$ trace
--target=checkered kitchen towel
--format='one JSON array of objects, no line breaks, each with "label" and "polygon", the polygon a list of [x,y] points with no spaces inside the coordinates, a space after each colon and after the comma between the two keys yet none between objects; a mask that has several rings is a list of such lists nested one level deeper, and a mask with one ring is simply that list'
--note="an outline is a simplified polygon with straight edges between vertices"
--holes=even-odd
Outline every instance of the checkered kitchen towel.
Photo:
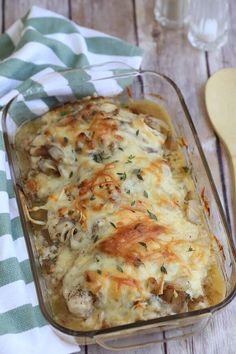
[{"label": "checkered kitchen towel", "polygon": [[[125,63],[137,69],[140,65],[142,56],[142,50],[118,39],[90,29],[79,26],[60,15],[38,7],[32,7],[25,17],[15,23],[6,32],[0,36],[0,107],[4,106],[11,98],[20,93],[17,111],[17,117],[29,118],[46,111],[55,100],[60,100],[60,89],[66,86],[71,93],[75,92],[73,74],[61,74],[60,70],[68,68],[76,68],[90,64],[97,64],[109,61],[117,61]],[[0,354],[7,354],[54,354],[71,353],[79,350],[77,344],[66,344],[55,334],[42,315],[39,308],[19,216],[5,152],[0,123]],[[26,96],[30,95],[32,86],[35,92],[44,93],[44,100],[27,101]],[[49,76],[54,74],[54,87],[50,86]],[[50,75],[45,78],[45,74]]]}]

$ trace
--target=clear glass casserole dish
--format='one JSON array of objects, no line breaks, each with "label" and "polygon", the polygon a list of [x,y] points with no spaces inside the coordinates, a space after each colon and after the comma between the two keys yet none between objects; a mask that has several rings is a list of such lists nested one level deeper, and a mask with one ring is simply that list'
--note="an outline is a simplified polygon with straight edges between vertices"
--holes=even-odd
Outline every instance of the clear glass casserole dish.
[{"label": "clear glass casserole dish", "polygon": [[[102,65],[65,71],[60,73],[50,73],[34,82],[6,105],[3,114],[3,133],[18,205],[33,274],[41,310],[47,320],[59,334],[67,338],[74,337],[79,344],[88,344],[97,343],[104,347],[111,349],[124,349],[144,346],[194,334],[202,330],[216,312],[228,304],[234,297],[236,293],[236,257],[232,238],[229,232],[221,204],[195,129],[186,105],[180,91],[174,82],[164,75],[150,71],[137,71],[125,65],[118,63],[106,63]],[[21,177],[19,165],[14,147],[15,135],[19,126],[26,121],[40,116],[48,110],[75,99],[95,93],[106,97],[119,95],[120,101],[125,102],[130,99],[131,93],[134,100],[144,99],[152,101],[165,109],[170,115],[176,135],[187,140],[189,146],[185,150],[185,157],[187,164],[191,166],[192,174],[198,196],[204,206],[206,199],[211,212],[203,208],[210,232],[216,236],[223,248],[224,258],[221,251],[219,249],[219,258],[226,283],[226,294],[224,300],[213,306],[198,310],[115,327],[92,331],[75,331],[64,327],[58,323],[52,310],[50,302],[50,296],[42,272],[34,240],[32,225],[28,220],[24,198],[21,186]],[[62,84],[58,86],[54,84],[59,74]],[[138,342],[134,341],[135,336],[139,336]],[[122,344],[118,340],[122,338]]]}]

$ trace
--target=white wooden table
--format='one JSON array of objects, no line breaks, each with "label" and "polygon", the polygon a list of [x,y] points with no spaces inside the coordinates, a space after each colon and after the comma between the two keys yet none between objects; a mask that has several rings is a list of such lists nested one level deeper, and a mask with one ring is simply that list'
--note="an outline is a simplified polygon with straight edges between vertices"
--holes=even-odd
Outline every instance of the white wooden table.
[{"label": "white wooden table", "polygon": [[[202,52],[192,48],[188,43],[185,30],[174,31],[161,28],[155,21],[153,16],[154,0],[0,0],[0,29],[5,30],[18,18],[24,14],[33,3],[58,12],[68,17],[83,26],[91,27],[122,38],[138,45],[145,49],[145,57],[143,63],[143,68],[149,68],[163,73],[171,77],[179,86],[184,96],[200,138],[228,219],[232,221],[232,195],[231,191],[228,164],[223,150],[208,121],[204,103],[204,86],[208,77],[220,68],[236,66],[236,0],[230,0],[230,6],[231,24],[229,41],[221,50],[210,53]],[[215,318],[201,335],[191,338],[158,345],[145,349],[133,350],[128,353],[146,354],[236,354],[236,299]],[[111,352],[94,345],[81,347],[81,354],[106,354]],[[126,354],[123,350],[122,354]]]}]

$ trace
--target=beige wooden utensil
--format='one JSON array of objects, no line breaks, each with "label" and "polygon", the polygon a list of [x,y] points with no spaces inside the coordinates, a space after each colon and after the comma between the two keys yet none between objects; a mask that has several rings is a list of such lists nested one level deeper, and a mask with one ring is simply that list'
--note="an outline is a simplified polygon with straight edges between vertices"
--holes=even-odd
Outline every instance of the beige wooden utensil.
[{"label": "beige wooden utensil", "polygon": [[212,75],[207,82],[205,90],[205,98],[207,110],[211,121],[216,132],[223,141],[228,151],[230,157],[232,161],[235,196],[236,199],[236,68],[227,68],[219,71]]}]

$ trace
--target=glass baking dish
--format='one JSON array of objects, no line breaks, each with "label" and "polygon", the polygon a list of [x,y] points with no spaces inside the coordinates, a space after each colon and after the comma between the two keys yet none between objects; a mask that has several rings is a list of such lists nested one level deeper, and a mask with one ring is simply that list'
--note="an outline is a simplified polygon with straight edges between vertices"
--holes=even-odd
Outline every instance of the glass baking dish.
[{"label": "glass baking dish", "polygon": [[[75,340],[79,344],[88,344],[97,343],[108,349],[121,350],[135,348],[193,335],[203,329],[216,312],[224,307],[236,296],[236,256],[232,237],[228,228],[220,201],[196,131],[180,90],[172,80],[161,74],[147,70],[137,70],[120,63],[105,63],[100,65],[88,67],[81,69],[74,69],[56,73],[51,72],[28,85],[3,108],[3,127],[4,139],[22,224],[41,311],[47,320],[54,328],[56,332],[66,340]],[[14,147],[14,141],[17,128],[27,120],[36,118],[47,111],[65,102],[72,101],[76,98],[93,94],[94,92],[104,96],[112,96],[119,95],[121,101],[125,102],[131,98],[150,100],[166,109],[172,119],[172,123],[176,134],[186,139],[188,146],[184,151],[187,164],[191,166],[192,174],[198,196],[204,206],[205,202],[209,203],[210,212],[204,211],[206,220],[211,233],[215,235],[223,247],[223,254],[219,249],[219,257],[226,284],[226,295],[223,301],[213,306],[199,310],[159,318],[95,331],[75,331],[68,329],[57,323],[51,308],[49,295],[41,269],[34,241],[32,226],[27,217],[26,208],[21,186],[19,167]],[[56,84],[60,76],[60,85]]]}]

